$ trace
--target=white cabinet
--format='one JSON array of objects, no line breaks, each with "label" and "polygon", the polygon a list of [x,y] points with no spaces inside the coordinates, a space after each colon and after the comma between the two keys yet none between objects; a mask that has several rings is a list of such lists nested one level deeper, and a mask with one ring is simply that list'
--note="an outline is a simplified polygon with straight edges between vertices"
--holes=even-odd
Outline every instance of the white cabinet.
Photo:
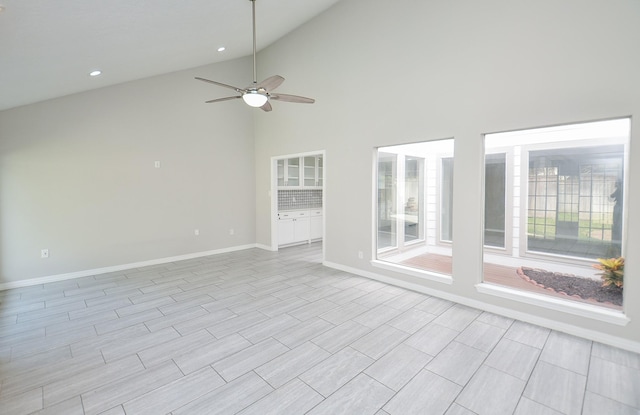
[{"label": "white cabinet", "polygon": [[322,210],[312,210],[310,213],[310,239],[313,240],[321,239],[323,235],[323,221]]},{"label": "white cabinet", "polygon": [[323,187],[323,159],[322,155],[308,156],[277,160],[277,184],[278,188],[314,188],[318,189]]},{"label": "white cabinet", "polygon": [[284,245],[303,242],[309,242],[310,238],[310,222],[309,211],[291,211],[287,212],[282,212],[278,214],[278,245]]},{"label": "white cabinet", "polygon": [[289,244],[294,243],[295,239],[295,223],[294,219],[278,219],[278,245],[285,245]]},{"label": "white cabinet", "polygon": [[308,242],[310,235],[310,217],[302,217],[294,219],[294,242]]},{"label": "white cabinet", "polygon": [[322,209],[317,210],[285,211],[278,213],[278,245],[280,246],[298,243],[308,243],[322,238]]}]

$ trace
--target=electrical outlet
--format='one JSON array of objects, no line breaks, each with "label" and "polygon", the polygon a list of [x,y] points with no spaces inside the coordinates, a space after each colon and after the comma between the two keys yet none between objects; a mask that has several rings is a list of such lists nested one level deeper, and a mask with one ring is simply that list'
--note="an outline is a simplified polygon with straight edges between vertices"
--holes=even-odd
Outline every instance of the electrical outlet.
[{"label": "electrical outlet", "polygon": [[194,231],[194,235],[197,236],[201,235],[200,234],[200,233],[199,229],[195,229]]},{"label": "electrical outlet", "polygon": [[229,231],[229,235],[234,235],[235,232],[233,228],[232,227]]},{"label": "electrical outlet", "polygon": [[155,161],[154,164],[155,168],[160,168],[160,161]]},{"label": "electrical outlet", "polygon": [[362,251],[358,251],[358,257],[359,259],[363,259],[363,253]]},{"label": "electrical outlet", "polygon": [[49,258],[49,250],[47,249],[42,249],[41,252],[41,258]]}]

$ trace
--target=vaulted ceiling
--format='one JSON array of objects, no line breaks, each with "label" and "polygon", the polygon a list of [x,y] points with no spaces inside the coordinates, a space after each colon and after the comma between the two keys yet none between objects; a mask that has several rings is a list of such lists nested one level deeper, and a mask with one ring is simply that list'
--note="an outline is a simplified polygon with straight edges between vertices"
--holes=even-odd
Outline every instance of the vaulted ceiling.
[{"label": "vaulted ceiling", "polygon": [[[193,67],[251,55],[252,44],[251,2],[247,0],[113,0],[106,1],[85,0],[0,0],[0,110],[6,109],[79,92]],[[256,0],[258,51],[330,7],[340,0]],[[93,77],[88,75],[93,70],[100,70],[103,74]]]}]

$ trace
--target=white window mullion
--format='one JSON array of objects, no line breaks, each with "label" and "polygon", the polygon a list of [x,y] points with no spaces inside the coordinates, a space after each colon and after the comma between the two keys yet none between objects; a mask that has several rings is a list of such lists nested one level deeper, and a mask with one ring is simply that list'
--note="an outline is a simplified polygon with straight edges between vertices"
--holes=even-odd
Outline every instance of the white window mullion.
[{"label": "white window mullion", "polygon": [[405,218],[404,220],[405,212],[404,208],[405,194],[405,177],[406,173],[405,164],[405,156],[399,153],[397,160],[397,175],[396,179],[397,185],[396,214],[397,246],[400,251],[404,248],[405,234]]}]

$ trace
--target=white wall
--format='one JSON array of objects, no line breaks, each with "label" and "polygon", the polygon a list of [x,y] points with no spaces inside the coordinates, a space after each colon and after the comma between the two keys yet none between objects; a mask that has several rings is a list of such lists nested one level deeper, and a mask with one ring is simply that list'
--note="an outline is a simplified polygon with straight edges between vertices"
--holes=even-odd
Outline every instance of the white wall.
[{"label": "white wall", "polygon": [[[255,197],[252,112],[239,102],[204,104],[205,100],[229,95],[224,89],[193,80],[194,76],[216,79],[227,83],[244,85],[251,76],[249,58],[168,74],[0,112],[0,286],[33,279],[255,243]],[[49,248],[50,258],[41,260],[39,251]],[[161,169],[153,168],[156,160],[161,162]],[[194,229],[200,229],[200,236],[194,236]],[[229,228],[234,228],[235,235],[229,236]]]},{"label": "white wall", "polygon": [[[488,308],[508,310],[512,315],[530,316],[584,333],[596,333],[598,338],[615,338],[628,347],[640,350],[640,263],[640,219],[632,213],[628,218],[627,259],[625,289],[625,312],[631,321],[624,327],[476,292],[475,284],[481,281],[482,247],[482,209],[483,133],[511,130],[640,114],[640,55],[636,53],[640,36],[640,3],[635,0],[584,0],[517,2],[506,0],[423,0],[345,0],[259,54],[261,78],[278,73],[287,79],[280,90],[316,98],[314,106],[274,103],[273,114],[256,114],[256,159],[257,243],[270,244],[269,197],[269,160],[271,156],[326,149],[326,262],[364,273],[372,273],[483,304]],[[374,147],[449,137],[455,137],[454,218],[454,283],[450,286],[375,268],[369,263],[372,255],[372,154]],[[632,126],[628,212],[640,212],[640,183],[638,177],[640,128],[634,116]],[[367,253],[364,260],[357,259],[358,250]]]}]

